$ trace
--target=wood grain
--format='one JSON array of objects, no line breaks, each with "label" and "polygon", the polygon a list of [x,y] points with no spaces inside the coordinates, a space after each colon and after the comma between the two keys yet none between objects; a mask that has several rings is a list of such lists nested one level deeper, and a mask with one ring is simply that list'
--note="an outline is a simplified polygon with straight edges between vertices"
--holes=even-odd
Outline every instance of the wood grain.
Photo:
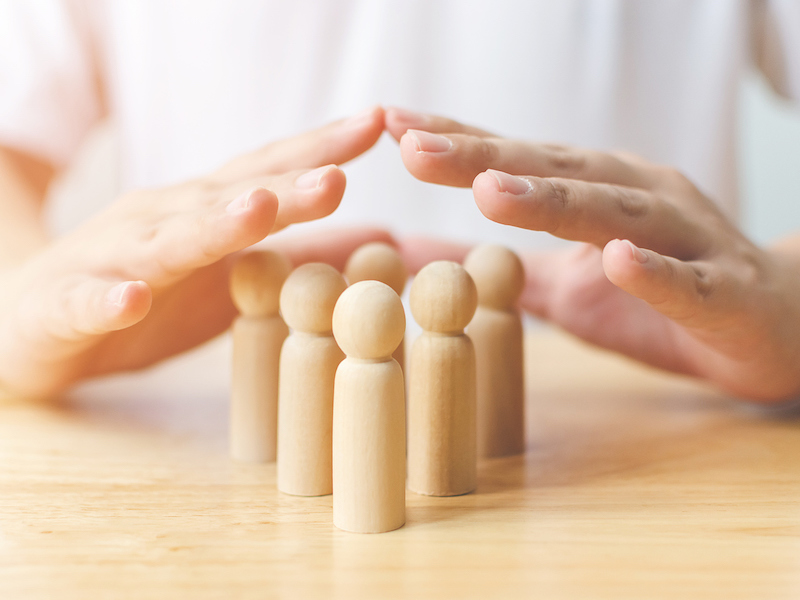
[{"label": "wood grain", "polygon": [[178,368],[104,382],[82,389],[61,405],[10,403],[0,406],[0,598],[601,598],[797,598],[800,594],[800,425],[795,418],[756,411],[683,379],[656,374],[616,358],[591,351],[560,335],[540,334],[528,340],[527,454],[480,463],[476,493],[443,499],[407,493],[407,526],[390,533],[366,537],[337,530],[331,522],[331,497],[297,498],[277,493],[274,465],[240,464],[227,458],[226,382],[210,386],[204,374],[228,359],[222,346],[197,359],[183,373],[185,388],[175,378]]}]

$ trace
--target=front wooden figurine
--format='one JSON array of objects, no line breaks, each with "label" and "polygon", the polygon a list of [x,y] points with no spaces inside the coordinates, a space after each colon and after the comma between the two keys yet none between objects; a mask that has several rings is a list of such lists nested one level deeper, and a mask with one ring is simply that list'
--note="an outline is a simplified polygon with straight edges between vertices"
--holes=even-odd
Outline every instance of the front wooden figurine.
[{"label": "front wooden figurine", "polygon": [[333,330],[335,338],[347,356],[337,369],[334,396],[333,455],[333,521],[342,530],[360,533],[379,533],[397,529],[405,523],[405,402],[402,370],[392,355],[405,334],[405,315],[400,297],[388,286],[378,281],[362,281],[348,288],[341,296],[334,311]]}]

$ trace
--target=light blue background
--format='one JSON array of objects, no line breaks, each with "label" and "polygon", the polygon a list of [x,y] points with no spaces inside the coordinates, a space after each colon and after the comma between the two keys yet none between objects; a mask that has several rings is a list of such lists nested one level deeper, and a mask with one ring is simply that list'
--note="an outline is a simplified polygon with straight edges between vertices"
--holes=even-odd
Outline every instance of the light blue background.
[{"label": "light blue background", "polygon": [[760,75],[752,75],[743,84],[741,90],[740,133],[740,186],[743,208],[741,212],[742,226],[754,241],[765,244],[800,228],[800,108],[774,94]]}]

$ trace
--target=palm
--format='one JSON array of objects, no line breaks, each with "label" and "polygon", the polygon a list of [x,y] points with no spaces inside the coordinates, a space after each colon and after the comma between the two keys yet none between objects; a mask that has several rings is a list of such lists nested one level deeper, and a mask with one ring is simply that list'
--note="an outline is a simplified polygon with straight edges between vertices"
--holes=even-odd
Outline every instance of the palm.
[{"label": "palm", "polygon": [[199,269],[179,282],[154,293],[153,302],[147,318],[128,328],[93,338],[94,346],[77,353],[64,368],[71,370],[78,369],[91,359],[86,368],[91,370],[87,375],[141,368],[189,349],[223,332],[229,325],[235,314],[235,310],[229,298],[227,282],[228,261],[220,261],[210,266]]},{"label": "palm", "polygon": [[625,292],[611,283],[606,276],[602,266],[602,251],[593,246],[582,243],[578,248],[550,254],[528,254],[523,256],[528,276],[528,283],[521,299],[522,308],[534,315],[552,322],[566,331],[596,345],[632,356],[658,367],[680,372],[690,372],[685,355],[680,351],[688,336],[684,330],[641,300]]},{"label": "palm", "polygon": [[[94,338],[95,346],[74,356],[75,368],[90,357],[92,373],[101,373],[140,368],[189,349],[227,330],[237,312],[230,298],[228,283],[230,267],[236,257],[229,256],[210,265],[193,271],[178,281],[154,289],[152,306],[146,319],[128,328]],[[356,248],[370,241],[390,241],[389,235],[382,230],[366,228],[317,232],[313,244],[305,243],[301,237],[285,238],[267,245],[286,254],[294,265],[309,262],[328,262],[341,271],[347,259]]]}]

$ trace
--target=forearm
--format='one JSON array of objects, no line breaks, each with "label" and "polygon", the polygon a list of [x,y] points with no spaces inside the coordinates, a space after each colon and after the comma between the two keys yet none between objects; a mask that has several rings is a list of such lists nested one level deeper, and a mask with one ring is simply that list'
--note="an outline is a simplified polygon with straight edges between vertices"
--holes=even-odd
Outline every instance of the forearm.
[{"label": "forearm", "polygon": [[47,188],[53,177],[53,169],[48,165],[31,157],[7,148],[0,147],[0,269],[16,264],[35,252],[47,243],[48,235],[42,219],[43,203]]}]

